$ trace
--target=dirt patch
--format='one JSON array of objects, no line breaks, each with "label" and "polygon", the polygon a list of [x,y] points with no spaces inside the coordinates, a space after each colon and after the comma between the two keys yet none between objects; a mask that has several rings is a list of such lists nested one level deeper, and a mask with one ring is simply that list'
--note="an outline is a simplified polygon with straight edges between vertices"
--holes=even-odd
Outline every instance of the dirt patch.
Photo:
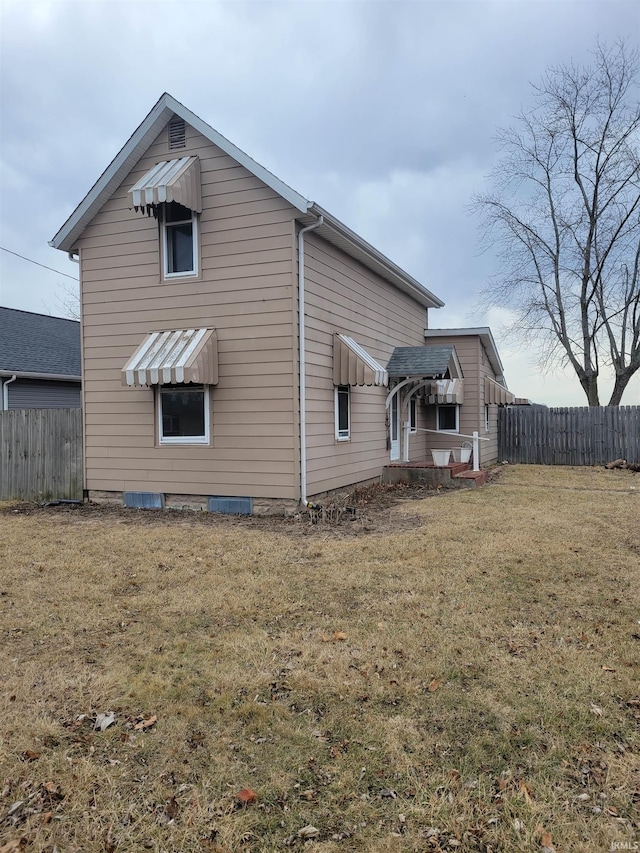
[{"label": "dirt patch", "polygon": [[[241,528],[294,536],[348,537],[375,534],[383,535],[409,529],[421,523],[419,516],[407,511],[407,504],[428,498],[443,499],[459,490],[454,488],[424,484],[374,484],[322,501],[320,510],[302,510],[294,516],[232,516],[202,511],[168,509],[160,510],[143,510],[127,508],[116,504],[86,502],[81,504],[62,503],[49,505],[35,502],[15,502],[0,506],[0,515],[35,516],[57,520],[61,523],[86,524],[110,522],[114,524],[132,524],[150,526],[204,526],[220,530]],[[496,481],[502,470],[498,469],[492,475],[492,482]],[[401,507],[406,510],[401,513],[394,512]]]}]

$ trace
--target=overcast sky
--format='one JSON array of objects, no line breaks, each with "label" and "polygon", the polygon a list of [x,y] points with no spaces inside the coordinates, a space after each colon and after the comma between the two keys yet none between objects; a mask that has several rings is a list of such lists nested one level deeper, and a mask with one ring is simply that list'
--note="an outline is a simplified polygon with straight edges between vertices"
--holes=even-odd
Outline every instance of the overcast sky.
[{"label": "overcast sky", "polygon": [[[0,246],[74,277],[78,268],[47,243],[165,90],[308,199],[316,201],[391,258],[446,302],[446,308],[431,312],[431,327],[491,325],[498,342],[509,386],[516,394],[552,405],[585,405],[585,396],[572,374],[540,375],[532,353],[518,351],[502,340],[500,311],[483,313],[474,308],[480,289],[497,267],[493,254],[479,254],[477,227],[467,208],[473,194],[486,188],[486,178],[496,157],[495,132],[531,101],[531,88],[548,66],[572,60],[588,61],[597,37],[609,42],[622,35],[634,46],[640,41],[639,0],[451,0],[411,2],[404,0],[296,0],[290,2],[219,0],[94,0],[41,2],[0,0],[1,124]],[[70,279],[0,251],[0,305],[59,316]],[[622,403],[640,404],[640,376],[636,376]]]}]

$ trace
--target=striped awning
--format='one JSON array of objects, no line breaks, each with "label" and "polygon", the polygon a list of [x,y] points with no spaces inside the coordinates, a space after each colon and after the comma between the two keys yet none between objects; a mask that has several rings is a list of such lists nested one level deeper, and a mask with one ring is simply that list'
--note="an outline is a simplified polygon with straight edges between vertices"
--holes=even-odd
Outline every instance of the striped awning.
[{"label": "striped awning", "polygon": [[333,356],[333,380],[335,385],[365,385],[386,386],[388,382],[387,371],[363,348],[352,338],[343,334],[335,333],[334,337]]},{"label": "striped awning", "polygon": [[462,379],[445,379],[433,381],[428,385],[426,390],[428,403],[433,404],[452,404],[461,405],[464,400],[464,388]]},{"label": "striped awning", "polygon": [[174,384],[191,383],[212,385],[218,383],[218,363],[217,340],[215,330],[210,328],[192,329],[151,332],[136,350],[121,371],[121,380],[123,385],[132,387],[162,384]]},{"label": "striped awning", "polygon": [[493,404],[504,405],[513,404],[516,400],[515,395],[502,385],[489,377],[485,377],[485,404]]},{"label": "striped awning", "polygon": [[148,214],[150,208],[165,202],[176,202],[198,213],[202,211],[200,168],[200,162],[197,155],[159,162],[150,170],[129,190],[128,195],[131,206]]}]

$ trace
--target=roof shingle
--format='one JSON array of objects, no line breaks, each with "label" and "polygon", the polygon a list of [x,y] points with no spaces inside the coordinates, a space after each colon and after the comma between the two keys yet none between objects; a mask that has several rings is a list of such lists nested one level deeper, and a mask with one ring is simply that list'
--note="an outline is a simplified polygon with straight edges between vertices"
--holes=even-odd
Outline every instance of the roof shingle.
[{"label": "roof shingle", "polygon": [[76,321],[19,310],[0,307],[0,371],[5,372],[46,374],[75,377],[81,376],[80,331],[80,323]]}]

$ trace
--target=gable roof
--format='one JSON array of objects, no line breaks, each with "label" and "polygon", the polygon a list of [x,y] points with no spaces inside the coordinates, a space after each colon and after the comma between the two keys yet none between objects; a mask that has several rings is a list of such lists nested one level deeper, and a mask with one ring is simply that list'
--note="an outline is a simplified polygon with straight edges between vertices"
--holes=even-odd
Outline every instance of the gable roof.
[{"label": "gable roof", "polygon": [[443,377],[450,368],[452,373],[456,372],[458,376],[462,376],[454,345],[426,345],[415,347],[396,347],[387,366],[387,371],[390,377]]},{"label": "gable roof", "polygon": [[296,218],[304,225],[313,224],[322,215],[323,221],[316,233],[359,261],[386,280],[411,296],[426,307],[441,307],[445,304],[426,288],[341,222],[315,203],[306,199],[246,154],[169,94],[165,92],[71,215],[48,244],[52,247],[71,252],[83,231],[136,165],[147,149],[174,115],[179,117],[243,166],[287,201],[298,213]]},{"label": "gable roof", "polygon": [[81,381],[80,323],[76,321],[19,310],[0,307],[0,374],[7,375],[29,376],[33,378],[54,378]]},{"label": "gable roof", "polygon": [[490,327],[475,327],[471,328],[427,329],[424,332],[426,338],[436,339],[441,337],[474,336],[479,337],[486,351],[492,369],[497,378],[498,382],[506,387],[506,382],[504,378],[504,369]]}]

